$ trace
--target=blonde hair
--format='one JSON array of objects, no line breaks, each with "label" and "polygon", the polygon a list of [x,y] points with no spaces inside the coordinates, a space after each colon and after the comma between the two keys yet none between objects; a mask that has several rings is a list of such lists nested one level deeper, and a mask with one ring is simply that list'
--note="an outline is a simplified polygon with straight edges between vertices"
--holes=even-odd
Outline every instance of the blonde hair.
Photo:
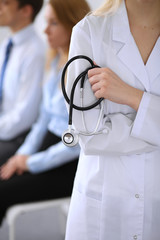
[{"label": "blonde hair", "polygon": [[116,12],[116,11],[121,3],[123,1],[121,0],[106,0],[103,4],[102,6],[101,6],[96,10],[92,12],[93,15],[100,16],[106,14],[106,13],[111,14],[115,12]]}]

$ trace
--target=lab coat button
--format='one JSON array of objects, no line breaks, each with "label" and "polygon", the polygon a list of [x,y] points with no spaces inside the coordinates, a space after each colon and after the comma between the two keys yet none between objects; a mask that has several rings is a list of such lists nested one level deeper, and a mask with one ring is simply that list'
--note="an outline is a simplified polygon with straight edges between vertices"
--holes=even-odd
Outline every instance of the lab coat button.
[{"label": "lab coat button", "polygon": [[134,235],[133,238],[135,240],[137,240],[137,235]]},{"label": "lab coat button", "polygon": [[140,197],[139,194],[135,194],[135,197],[138,198]]}]

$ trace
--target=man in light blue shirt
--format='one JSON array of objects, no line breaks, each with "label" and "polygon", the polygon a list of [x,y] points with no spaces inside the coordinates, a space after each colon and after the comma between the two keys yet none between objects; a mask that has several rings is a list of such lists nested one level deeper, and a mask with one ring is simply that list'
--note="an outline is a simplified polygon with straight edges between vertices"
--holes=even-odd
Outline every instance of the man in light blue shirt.
[{"label": "man in light blue shirt", "polygon": [[0,81],[1,79],[0,88],[1,95],[0,102],[0,165],[2,165],[8,158],[14,154],[23,141],[28,131],[37,118],[39,106],[41,98],[41,91],[43,76],[45,57],[45,48],[42,40],[35,31],[32,23],[43,5],[43,0],[34,1],[36,0],[0,0],[0,26],[8,26],[11,31],[11,40],[13,45],[4,71],[4,61],[6,49],[9,39],[7,39],[0,45]]}]

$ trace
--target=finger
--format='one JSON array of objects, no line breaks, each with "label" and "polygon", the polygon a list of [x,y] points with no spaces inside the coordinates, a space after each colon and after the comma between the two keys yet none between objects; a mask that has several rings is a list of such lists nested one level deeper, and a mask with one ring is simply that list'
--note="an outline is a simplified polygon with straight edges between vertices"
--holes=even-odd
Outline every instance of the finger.
[{"label": "finger", "polygon": [[102,92],[100,88],[99,91],[98,89],[95,93],[95,97],[98,98],[96,99],[103,98]]},{"label": "finger", "polygon": [[16,173],[18,174],[16,175],[22,175],[23,174],[23,170],[19,169],[18,169]]},{"label": "finger", "polygon": [[98,82],[92,85],[92,90],[94,93],[99,90],[100,90],[101,86],[102,85]]},{"label": "finger", "polygon": [[5,179],[7,175],[8,171],[6,167],[3,167],[1,170],[1,176],[0,174],[1,178],[1,179]]},{"label": "finger", "polygon": [[97,68],[99,67],[91,69],[88,71],[88,78],[90,78],[95,75],[100,74],[102,72],[102,68]]},{"label": "finger", "polygon": [[103,76],[104,74],[103,73],[99,73],[99,74],[94,75],[90,78],[89,79],[90,84],[93,85],[97,83],[102,81],[103,80]]},{"label": "finger", "polygon": [[14,174],[15,170],[14,168],[9,165],[11,164],[7,164],[3,166],[1,170],[1,175],[0,176],[2,180],[8,179]]},{"label": "finger", "polygon": [[4,164],[2,167],[1,165],[0,172],[0,177],[2,177],[5,172],[5,168],[6,168]]},{"label": "finger", "polygon": [[4,169],[1,173],[0,177],[1,177],[2,180],[4,180],[8,178],[8,171],[7,171]]},{"label": "finger", "polygon": [[12,171],[6,171],[8,172],[4,172],[1,176],[2,181],[3,180],[7,180],[13,176],[14,172]]}]

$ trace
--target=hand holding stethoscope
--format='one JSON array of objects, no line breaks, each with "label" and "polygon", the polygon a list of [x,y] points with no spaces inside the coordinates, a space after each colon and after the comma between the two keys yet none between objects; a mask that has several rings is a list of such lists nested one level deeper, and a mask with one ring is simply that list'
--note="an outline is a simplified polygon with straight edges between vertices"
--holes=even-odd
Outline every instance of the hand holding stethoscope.
[{"label": "hand holding stethoscope", "polygon": [[144,92],[131,86],[126,83],[119,78],[119,76],[114,73],[111,69],[107,68],[95,68],[88,71],[88,78],[91,85],[96,98],[104,98],[116,103],[121,104],[127,105],[131,107],[137,111],[142,97]]},{"label": "hand holding stethoscope", "polygon": [[[62,136],[62,140],[66,146],[75,146],[78,142],[78,135],[80,134],[84,135],[89,136],[97,134],[102,134],[105,130],[98,131],[98,129],[100,122],[103,117],[103,110],[104,106],[103,99],[107,99],[113,102],[127,105],[131,107],[136,110],[138,109],[143,93],[144,92],[129,85],[120,79],[111,69],[107,68],[101,68],[92,61],[89,57],[83,55],[79,55],[70,59],[65,66],[62,73],[61,86],[62,84],[62,91],[65,98],[69,105],[69,115],[68,130],[65,131]],[[86,69],[80,74],[78,76],[75,80],[71,89],[70,100],[68,97],[65,88],[65,74],[68,67],[71,63],[78,59],[84,59],[88,61],[91,65],[90,67]],[[85,124],[84,117],[84,111],[91,109],[98,105],[100,105],[100,112],[99,117],[97,123],[93,132],[88,132]],[[92,89],[98,99],[95,103],[87,107],[83,107],[83,92],[84,82],[88,73],[88,79],[92,87]],[[77,110],[81,111],[82,117],[82,122],[85,129],[85,132],[76,133],[74,129],[72,129],[72,117],[73,109],[77,109]],[[76,106],[73,102],[75,89],[80,80],[81,106]]]}]

